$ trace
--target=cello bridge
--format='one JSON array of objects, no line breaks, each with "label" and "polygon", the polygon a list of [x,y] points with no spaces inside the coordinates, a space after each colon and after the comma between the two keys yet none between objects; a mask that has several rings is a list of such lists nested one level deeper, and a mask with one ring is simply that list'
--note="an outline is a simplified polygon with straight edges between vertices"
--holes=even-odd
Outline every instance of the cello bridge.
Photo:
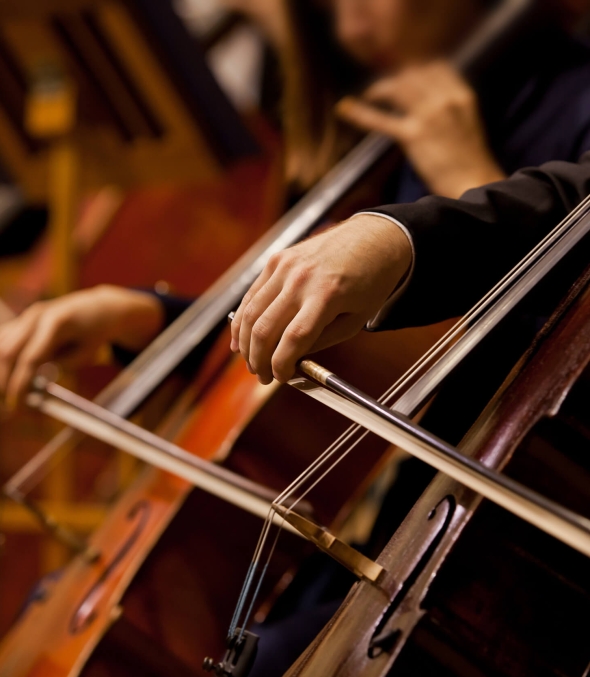
[{"label": "cello bridge", "polygon": [[273,510],[317,547],[349,570],[360,579],[375,585],[379,584],[384,574],[385,570],[381,565],[367,557],[337,537],[324,527],[291,511],[282,505],[273,504]]}]

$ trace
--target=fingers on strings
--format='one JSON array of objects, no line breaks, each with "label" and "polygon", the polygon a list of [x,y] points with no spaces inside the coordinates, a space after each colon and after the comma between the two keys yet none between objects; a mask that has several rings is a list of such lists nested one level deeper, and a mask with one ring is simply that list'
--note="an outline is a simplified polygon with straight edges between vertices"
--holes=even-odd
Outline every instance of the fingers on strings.
[{"label": "fingers on strings", "polygon": [[246,361],[252,373],[256,373],[261,383],[268,384],[274,379],[284,383],[294,375],[298,360],[311,351],[320,338],[323,331],[335,318],[337,314],[331,305],[324,303],[317,297],[310,297],[301,305],[295,294],[283,289],[274,298],[271,291],[263,286],[258,294],[248,300],[242,311],[239,328],[232,327],[232,336],[236,334],[240,352]]}]

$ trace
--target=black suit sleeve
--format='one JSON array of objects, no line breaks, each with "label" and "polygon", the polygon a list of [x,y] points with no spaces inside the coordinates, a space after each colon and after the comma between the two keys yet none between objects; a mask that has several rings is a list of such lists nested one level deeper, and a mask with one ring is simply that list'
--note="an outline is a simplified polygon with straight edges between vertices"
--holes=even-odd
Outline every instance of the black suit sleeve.
[{"label": "black suit sleeve", "polygon": [[509,179],[469,191],[459,200],[430,196],[411,204],[386,206],[370,211],[391,216],[407,227],[414,239],[415,263],[412,277],[402,297],[392,308],[377,329],[387,329],[428,324],[444,319],[464,314],[473,305],[537,243],[590,193],[590,152],[583,155],[579,163],[551,162],[537,168],[521,170]]},{"label": "black suit sleeve", "polygon": [[[152,289],[141,288],[137,290],[148,294],[158,299],[162,306],[164,316],[164,320],[162,330],[166,329],[169,325],[173,323],[184,311],[188,309],[195,299],[191,299],[165,294],[161,294]],[[137,357],[137,353],[117,345],[113,344],[111,348],[116,361],[125,366],[131,363]]]}]

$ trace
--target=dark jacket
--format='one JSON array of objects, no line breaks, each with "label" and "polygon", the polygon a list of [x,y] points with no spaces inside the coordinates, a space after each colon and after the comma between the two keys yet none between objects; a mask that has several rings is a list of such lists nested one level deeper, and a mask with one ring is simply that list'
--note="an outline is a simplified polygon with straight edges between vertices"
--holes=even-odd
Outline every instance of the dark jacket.
[{"label": "dark jacket", "polygon": [[[556,28],[540,28],[518,41],[472,82],[477,94],[490,148],[504,171],[509,174],[527,166],[537,166],[552,160],[577,161],[583,152],[590,150],[590,48],[588,44],[570,36]],[[399,203],[413,202],[427,195],[429,191],[407,162],[398,173],[392,177],[383,194],[383,201]]]},{"label": "dark jacket", "polygon": [[414,271],[404,294],[381,324],[381,329],[428,324],[465,313],[477,301],[537,243],[590,193],[590,152],[583,155],[579,163],[551,162],[536,168],[519,171],[507,180],[491,184],[469,191],[459,200],[430,196],[411,204],[383,206],[373,211],[388,215],[403,223],[412,235],[415,252]]}]

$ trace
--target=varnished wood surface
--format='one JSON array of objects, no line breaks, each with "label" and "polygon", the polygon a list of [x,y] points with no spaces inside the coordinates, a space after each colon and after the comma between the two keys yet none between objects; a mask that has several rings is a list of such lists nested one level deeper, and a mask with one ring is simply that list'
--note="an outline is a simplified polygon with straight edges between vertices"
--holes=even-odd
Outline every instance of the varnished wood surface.
[{"label": "varnished wood surface", "polygon": [[[335,677],[385,677],[393,667],[392,675],[403,677],[416,674],[474,677],[488,675],[578,677],[590,666],[590,652],[587,641],[590,614],[589,561],[584,557],[491,505],[476,514],[481,498],[441,475],[436,477],[377,560],[388,570],[382,590],[365,583],[357,584],[327,627],[288,673],[288,677],[310,677],[320,674]],[[488,407],[465,440],[462,449],[492,467],[500,468],[590,517],[590,458],[580,450],[587,449],[588,411],[578,400],[579,395],[587,398],[588,386],[584,375],[590,361],[590,291],[586,288],[546,340],[537,348],[520,374]],[[387,608],[389,619],[386,626],[392,633],[390,647],[372,659],[367,655],[371,640]],[[563,431],[549,443],[545,428],[563,414],[577,445]]]}]

